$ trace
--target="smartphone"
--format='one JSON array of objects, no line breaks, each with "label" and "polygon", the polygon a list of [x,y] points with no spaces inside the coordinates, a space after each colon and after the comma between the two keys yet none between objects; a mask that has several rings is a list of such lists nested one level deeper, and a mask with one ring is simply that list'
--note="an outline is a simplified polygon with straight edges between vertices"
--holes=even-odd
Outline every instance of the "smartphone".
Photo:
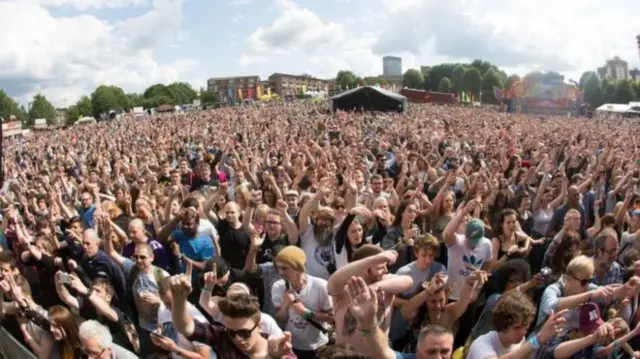
[{"label": "smartphone", "polygon": [[70,284],[70,279],[69,274],[65,272],[61,272],[60,277],[60,282],[64,284]]},{"label": "smartphone", "polygon": [[160,334],[153,331],[152,332],[151,330],[150,335],[154,336],[158,338],[163,338],[164,336]]}]

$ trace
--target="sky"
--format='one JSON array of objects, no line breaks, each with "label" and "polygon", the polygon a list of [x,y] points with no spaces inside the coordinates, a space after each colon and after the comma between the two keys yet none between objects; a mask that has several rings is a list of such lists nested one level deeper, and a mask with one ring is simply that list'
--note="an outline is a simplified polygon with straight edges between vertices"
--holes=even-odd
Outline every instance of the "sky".
[{"label": "sky", "polygon": [[534,70],[557,71],[576,81],[584,70],[593,70],[615,55],[629,62],[630,67],[640,67],[635,35],[640,33],[640,0],[544,0],[530,1],[508,0],[124,0],[0,0],[0,88],[25,105],[36,93],[41,93],[59,108],[69,106],[101,84],[121,86],[125,92],[141,92],[152,84],[186,80],[196,88],[205,87],[207,78],[229,76],[258,75],[265,80],[271,73],[309,74],[321,78],[332,78],[341,69],[353,70],[358,76],[374,76],[382,73],[382,56],[393,55],[403,57],[403,70],[447,62],[466,62],[478,58],[494,63],[509,72],[522,75]]}]

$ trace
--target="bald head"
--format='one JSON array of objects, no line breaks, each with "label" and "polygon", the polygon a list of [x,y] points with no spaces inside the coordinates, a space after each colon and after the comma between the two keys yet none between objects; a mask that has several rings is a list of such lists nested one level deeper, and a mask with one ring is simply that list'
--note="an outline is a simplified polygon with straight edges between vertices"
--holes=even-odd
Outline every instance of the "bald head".
[{"label": "bald head", "polygon": [[567,193],[568,200],[571,204],[576,205],[578,202],[580,198],[580,192],[577,186],[573,185],[568,188]]},{"label": "bald head", "polygon": [[224,207],[224,214],[225,218],[228,222],[232,224],[236,224],[239,222],[240,214],[240,209],[239,205],[235,202],[231,201],[232,202],[227,202]]},{"label": "bald head", "polygon": [[147,238],[145,230],[145,224],[141,219],[135,218],[129,224],[128,228],[129,236],[134,242],[139,243],[147,243]]},{"label": "bald head", "polygon": [[84,253],[90,258],[95,256],[99,252],[100,239],[96,231],[90,228],[91,229],[87,229],[83,232],[82,245]]}]

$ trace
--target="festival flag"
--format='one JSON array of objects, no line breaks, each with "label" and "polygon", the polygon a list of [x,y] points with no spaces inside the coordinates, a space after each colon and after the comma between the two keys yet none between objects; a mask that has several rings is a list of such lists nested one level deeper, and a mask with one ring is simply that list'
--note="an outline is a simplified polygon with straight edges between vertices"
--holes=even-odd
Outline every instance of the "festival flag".
[{"label": "festival flag", "polygon": [[329,85],[327,84],[325,84],[324,89],[325,92],[328,93],[329,93]]},{"label": "festival flag", "polygon": [[261,99],[262,97],[262,85],[260,84],[258,84],[256,88],[257,95],[257,99]]},{"label": "festival flag", "polygon": [[307,85],[303,85],[302,88],[302,93],[306,93],[307,91]]},{"label": "festival flag", "polygon": [[237,90],[238,96],[237,96],[241,102],[243,99],[243,92],[241,88],[238,88]]},{"label": "festival flag", "polygon": [[248,88],[247,93],[247,98],[252,99],[254,99],[254,92],[253,88]]},{"label": "festival flag", "polygon": [[267,96],[270,97],[272,96],[271,92],[271,88],[269,86],[267,89]]}]

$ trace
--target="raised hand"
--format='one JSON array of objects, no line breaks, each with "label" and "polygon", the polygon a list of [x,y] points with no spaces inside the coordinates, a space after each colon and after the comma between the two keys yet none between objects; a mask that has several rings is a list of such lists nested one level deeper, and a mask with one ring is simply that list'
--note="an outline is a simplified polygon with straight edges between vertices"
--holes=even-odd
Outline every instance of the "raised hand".
[{"label": "raised hand", "polygon": [[187,262],[187,269],[185,274],[181,275],[172,276],[170,280],[170,285],[172,294],[175,300],[181,300],[186,301],[188,297],[192,290],[192,266],[191,262]]},{"label": "raised hand", "polygon": [[215,263],[213,263],[211,271],[207,272],[204,273],[203,278],[206,285],[211,285],[215,286],[217,282],[217,268]]},{"label": "raised hand", "polygon": [[276,203],[276,209],[282,214],[287,213],[288,207],[288,205],[286,201],[282,200],[278,200]]},{"label": "raised hand", "polygon": [[260,248],[264,242],[265,241],[265,237],[256,232],[254,232],[251,237],[251,246],[255,248]]},{"label": "raised hand", "polygon": [[269,356],[276,358],[280,358],[288,354],[292,353],[291,332],[285,331],[282,336],[273,336],[268,338]]},{"label": "raised hand", "polygon": [[548,319],[537,334],[540,344],[546,344],[562,332],[566,321],[565,315],[568,311],[568,309],[565,309],[556,313],[555,314],[552,310]]},{"label": "raised hand", "polygon": [[377,294],[374,289],[370,288],[361,277],[352,277],[348,282],[345,288],[345,292],[349,303],[351,303],[350,310],[361,329],[369,330],[376,326],[376,315],[378,307],[378,303]]}]

